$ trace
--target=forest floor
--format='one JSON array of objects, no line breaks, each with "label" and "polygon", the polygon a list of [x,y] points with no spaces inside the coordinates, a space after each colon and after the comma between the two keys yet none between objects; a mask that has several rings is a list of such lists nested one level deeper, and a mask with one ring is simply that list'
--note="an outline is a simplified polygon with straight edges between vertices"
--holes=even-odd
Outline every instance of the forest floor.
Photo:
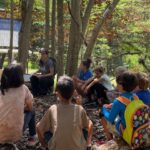
[{"label": "forest floor", "polygon": [[[93,134],[92,144],[93,144],[92,150],[128,150],[130,149],[124,141],[122,140],[121,139],[116,141],[112,140],[107,143],[100,146],[99,144],[98,146],[98,142],[103,141],[105,140],[105,136],[103,131],[103,127],[101,125],[99,121],[99,117],[97,108],[85,108],[87,112],[88,115],[92,121],[94,125]],[[36,123],[41,119],[47,110],[50,106],[57,103],[56,98],[53,96],[42,96],[44,97],[39,97],[34,99],[34,106],[36,113]],[[39,143],[34,147],[27,147],[26,144],[27,146],[28,135],[28,131],[26,131],[23,136],[23,137],[17,144],[18,149],[21,150],[45,150]],[[144,150],[150,150],[150,146],[148,149],[146,148],[142,149]]]}]

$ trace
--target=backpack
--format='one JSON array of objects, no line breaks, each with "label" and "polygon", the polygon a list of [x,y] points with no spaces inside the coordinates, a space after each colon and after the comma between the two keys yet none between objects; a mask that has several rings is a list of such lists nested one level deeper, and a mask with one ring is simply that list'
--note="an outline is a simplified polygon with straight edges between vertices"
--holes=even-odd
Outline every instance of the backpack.
[{"label": "backpack", "polygon": [[130,101],[129,99],[122,96],[121,96],[116,99],[118,100],[125,105],[126,105],[125,113],[124,115],[125,119],[126,127],[124,130],[122,127],[122,132],[123,138],[128,144],[134,148],[136,147],[136,148],[141,146],[146,143],[147,139],[148,139],[150,124],[149,115],[150,113],[149,106],[145,105],[137,96],[132,97],[134,98],[133,101]]}]

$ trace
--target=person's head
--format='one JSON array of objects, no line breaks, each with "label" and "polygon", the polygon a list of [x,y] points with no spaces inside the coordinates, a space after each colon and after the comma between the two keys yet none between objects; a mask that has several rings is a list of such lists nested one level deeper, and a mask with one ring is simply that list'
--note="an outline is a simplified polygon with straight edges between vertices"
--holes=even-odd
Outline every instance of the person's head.
[{"label": "person's head", "polygon": [[24,85],[23,70],[23,69],[21,65],[17,64],[10,64],[10,65],[5,68],[4,68],[1,79],[1,88],[2,94],[5,94],[5,90],[6,91],[10,88],[17,88],[21,86],[23,83]]},{"label": "person's head", "polygon": [[123,66],[118,66],[115,70],[115,75],[116,77],[127,71],[128,71],[127,67]]},{"label": "person's head", "polygon": [[149,84],[150,84],[148,76],[144,73],[143,72],[139,72],[136,74],[138,81],[138,89],[141,90],[147,90],[149,88]]},{"label": "person's head", "polygon": [[92,62],[91,59],[87,58],[88,59],[83,60],[80,65],[80,69],[83,71],[87,71],[89,69]]},{"label": "person's head", "polygon": [[117,84],[117,87],[120,92],[131,92],[135,89],[138,84],[138,80],[135,73],[128,71],[127,71],[123,73],[118,76],[117,76],[116,80]]},{"label": "person's head", "polygon": [[75,89],[73,80],[71,80],[73,79],[67,76],[61,76],[58,81],[56,86],[56,90],[60,99],[63,100],[65,100],[67,103],[72,97]]},{"label": "person's head", "polygon": [[41,49],[40,51],[41,57],[42,62],[43,61],[47,60],[49,56],[48,55],[48,51],[44,49]]},{"label": "person's head", "polygon": [[97,67],[96,67],[94,71],[96,76],[96,77],[100,77],[104,74],[105,70],[105,68],[101,66]]}]

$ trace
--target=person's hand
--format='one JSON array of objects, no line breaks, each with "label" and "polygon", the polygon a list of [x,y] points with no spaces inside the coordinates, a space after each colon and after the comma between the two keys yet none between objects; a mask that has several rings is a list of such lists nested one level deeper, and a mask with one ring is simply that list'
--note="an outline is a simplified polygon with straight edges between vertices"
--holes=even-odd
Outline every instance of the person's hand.
[{"label": "person's hand", "polygon": [[97,79],[96,77],[94,80],[95,83],[98,83],[99,81],[98,77]]},{"label": "person's hand", "polygon": [[35,73],[37,74],[34,74],[34,76],[38,77],[42,77],[43,75],[39,73]]},{"label": "person's hand", "polygon": [[110,104],[105,104],[104,107],[108,109],[111,109],[112,107],[112,103]]}]

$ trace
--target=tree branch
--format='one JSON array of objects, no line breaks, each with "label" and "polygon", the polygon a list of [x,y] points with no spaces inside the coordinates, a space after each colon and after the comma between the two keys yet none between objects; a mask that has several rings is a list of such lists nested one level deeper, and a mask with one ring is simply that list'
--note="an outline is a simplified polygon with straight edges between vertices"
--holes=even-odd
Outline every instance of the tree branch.
[{"label": "tree branch", "polygon": [[105,21],[108,17],[113,12],[120,0],[112,0],[114,1],[110,4],[109,5],[105,10],[99,20],[96,24],[92,32],[92,34],[87,47],[84,57],[87,58],[91,56],[93,48],[94,48],[97,38],[99,34],[99,32],[103,25]]},{"label": "tree branch", "polygon": [[[70,13],[71,17],[75,23],[78,27],[80,30],[80,25],[79,24],[76,20],[72,13],[70,6],[70,2],[68,1],[67,1],[69,13]],[[83,40],[86,47],[87,47],[87,43],[83,33],[84,32],[80,32],[80,35]]]}]

